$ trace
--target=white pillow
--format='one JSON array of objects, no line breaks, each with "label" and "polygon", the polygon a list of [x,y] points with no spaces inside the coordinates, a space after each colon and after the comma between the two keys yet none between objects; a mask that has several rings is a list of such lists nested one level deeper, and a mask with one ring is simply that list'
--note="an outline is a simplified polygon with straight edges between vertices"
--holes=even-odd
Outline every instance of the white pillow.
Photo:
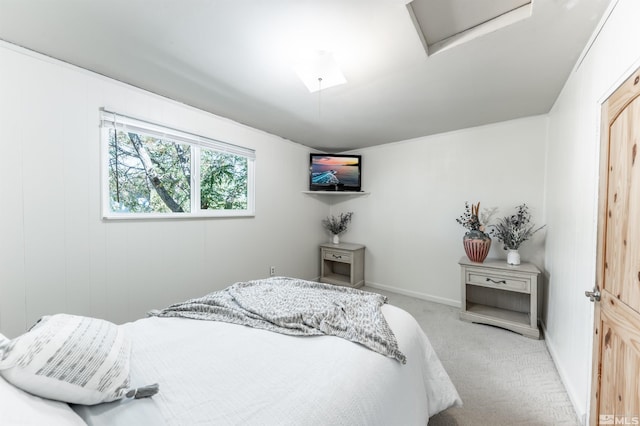
[{"label": "white pillow", "polygon": [[98,319],[64,314],[44,317],[28,332],[12,340],[0,335],[0,374],[10,383],[30,393],[46,398],[77,404],[91,405],[120,399],[125,396],[138,398],[151,395],[157,392],[157,385],[151,387],[150,392],[138,392],[129,389],[129,360],[131,348],[130,340],[119,327],[110,322]]},{"label": "white pillow", "polygon": [[83,420],[65,403],[41,398],[27,393],[12,385],[0,377],[0,425],[40,426],[44,425],[51,426],[86,426]]}]

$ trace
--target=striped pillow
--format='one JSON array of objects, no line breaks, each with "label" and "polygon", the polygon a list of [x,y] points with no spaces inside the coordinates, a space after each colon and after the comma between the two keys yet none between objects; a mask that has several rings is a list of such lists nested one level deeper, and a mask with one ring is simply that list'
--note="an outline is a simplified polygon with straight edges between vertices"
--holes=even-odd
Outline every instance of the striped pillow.
[{"label": "striped pillow", "polygon": [[0,374],[10,383],[32,394],[51,399],[78,404],[91,405],[120,399],[125,396],[134,397],[136,392],[129,389],[129,362],[131,347],[131,342],[121,329],[111,322],[93,318],[63,314],[44,317],[28,332],[12,340],[0,335]]}]

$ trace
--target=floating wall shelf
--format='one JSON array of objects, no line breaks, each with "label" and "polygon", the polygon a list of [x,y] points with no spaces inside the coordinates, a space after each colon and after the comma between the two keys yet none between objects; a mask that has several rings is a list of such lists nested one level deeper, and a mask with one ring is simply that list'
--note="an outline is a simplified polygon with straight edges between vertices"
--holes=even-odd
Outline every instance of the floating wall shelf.
[{"label": "floating wall shelf", "polygon": [[318,195],[325,196],[323,195],[336,196],[360,196],[369,195],[371,192],[359,191],[301,191],[305,194],[312,195]]}]

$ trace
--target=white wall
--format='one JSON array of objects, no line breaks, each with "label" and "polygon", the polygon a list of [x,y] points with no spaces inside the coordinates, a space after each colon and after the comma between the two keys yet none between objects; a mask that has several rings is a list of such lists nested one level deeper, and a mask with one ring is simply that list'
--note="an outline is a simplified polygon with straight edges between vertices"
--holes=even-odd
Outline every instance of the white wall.
[{"label": "white wall", "polygon": [[[277,266],[277,274],[311,279],[319,276],[318,244],[326,239],[319,222],[328,214],[328,204],[300,193],[307,187],[308,148],[16,47],[2,42],[0,46],[0,332],[12,337],[22,332],[42,315],[59,312],[90,315],[120,322],[143,317],[146,311],[223,288],[236,281],[267,276],[271,265]],[[100,208],[100,173],[98,111],[100,106],[209,137],[256,149],[257,186],[256,217],[249,218],[102,222]]]},{"label": "white wall", "polygon": [[[370,191],[370,195],[346,200],[332,205],[332,212],[354,211],[352,225],[341,239],[366,244],[365,277],[369,285],[457,306],[460,302],[460,292],[458,260],[465,255],[461,240],[466,230],[454,221],[463,213],[465,201],[470,203],[481,202],[481,207],[499,207],[499,216],[511,215],[518,204],[528,203],[536,223],[544,224],[543,209],[544,165],[547,124],[546,116],[537,116],[369,148],[359,152],[363,155],[363,190]],[[522,259],[543,266],[543,232],[521,246]],[[489,257],[506,258],[506,253],[495,239]]]},{"label": "white wall", "polygon": [[640,26],[637,19],[640,14],[640,3],[636,0],[620,0],[581,64],[570,76],[562,92],[549,115],[549,148],[547,162],[548,169],[546,198],[548,227],[545,264],[548,276],[548,305],[545,319],[547,343],[579,415],[583,418],[588,411],[593,317],[593,305],[584,296],[584,291],[593,287],[595,273],[600,104],[613,88],[640,63]]}]

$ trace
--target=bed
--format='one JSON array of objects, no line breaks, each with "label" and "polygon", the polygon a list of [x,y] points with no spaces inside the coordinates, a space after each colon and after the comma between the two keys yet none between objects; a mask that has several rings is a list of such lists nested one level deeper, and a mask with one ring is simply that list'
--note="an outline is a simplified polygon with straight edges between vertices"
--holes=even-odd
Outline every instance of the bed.
[{"label": "bed", "polygon": [[72,410],[88,425],[336,425],[426,425],[429,417],[453,405],[461,404],[459,396],[425,334],[411,315],[397,307],[385,304],[379,308],[397,342],[397,347],[405,358],[378,353],[365,346],[337,336],[294,336],[233,323],[176,317],[154,316],[118,326],[132,341],[129,371],[131,388],[158,382],[160,391],[151,397],[133,400],[121,400],[93,405],[71,405]]}]

